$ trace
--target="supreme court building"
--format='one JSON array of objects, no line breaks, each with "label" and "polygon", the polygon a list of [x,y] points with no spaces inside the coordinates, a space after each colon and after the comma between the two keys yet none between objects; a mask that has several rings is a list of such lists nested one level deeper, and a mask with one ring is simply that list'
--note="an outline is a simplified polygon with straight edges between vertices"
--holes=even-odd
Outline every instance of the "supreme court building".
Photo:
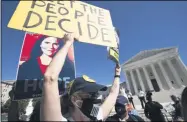
[{"label": "supreme court building", "polygon": [[127,89],[129,89],[133,95],[137,94],[139,88],[143,90],[144,91],[150,90],[154,90],[155,92],[159,92],[165,90],[179,89],[183,87],[187,86],[187,69],[185,65],[182,61],[180,57],[178,52],[178,48],[174,47],[170,47],[172,48],[167,48],[148,50],[139,52],[138,54],[133,57],[123,64],[122,65],[122,69],[125,74],[126,79]]}]

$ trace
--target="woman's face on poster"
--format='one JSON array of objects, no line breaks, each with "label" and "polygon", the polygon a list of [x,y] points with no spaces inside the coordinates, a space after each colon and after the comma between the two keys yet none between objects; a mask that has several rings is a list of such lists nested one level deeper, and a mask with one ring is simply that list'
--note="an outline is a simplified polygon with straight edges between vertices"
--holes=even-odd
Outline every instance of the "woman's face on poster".
[{"label": "woman's face on poster", "polygon": [[57,38],[53,37],[49,37],[45,38],[42,42],[40,46],[41,48],[41,52],[42,50],[43,54],[50,56],[50,57],[54,55],[56,52],[59,46],[59,44]]}]

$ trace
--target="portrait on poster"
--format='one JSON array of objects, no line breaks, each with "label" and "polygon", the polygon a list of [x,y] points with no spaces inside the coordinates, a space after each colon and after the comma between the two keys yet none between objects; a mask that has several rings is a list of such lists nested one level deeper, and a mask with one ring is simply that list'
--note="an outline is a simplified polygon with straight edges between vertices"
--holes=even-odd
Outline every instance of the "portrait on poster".
[{"label": "portrait on poster", "polygon": [[[30,33],[26,33],[25,36],[20,57],[19,65],[17,73],[16,90],[15,99],[22,99],[31,98],[35,96],[37,97],[41,95],[42,89],[43,77],[46,70],[55,55],[63,45],[63,41],[64,40],[53,37],[51,37],[43,35]],[[67,81],[72,81],[75,77],[75,68],[74,63],[75,65],[74,58],[74,51],[73,46],[72,46],[68,53],[63,67],[60,73],[59,78],[59,87],[60,93],[62,93],[64,89],[66,80]]]}]

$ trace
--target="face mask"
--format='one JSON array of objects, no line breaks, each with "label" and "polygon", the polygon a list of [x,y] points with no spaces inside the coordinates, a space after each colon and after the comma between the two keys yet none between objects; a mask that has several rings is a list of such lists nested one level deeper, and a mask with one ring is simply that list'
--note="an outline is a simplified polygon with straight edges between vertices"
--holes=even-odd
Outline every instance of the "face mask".
[{"label": "face mask", "polygon": [[116,105],[115,108],[115,110],[117,114],[119,117],[119,118],[123,119],[125,117],[127,110],[126,112],[125,105]]},{"label": "face mask", "polygon": [[82,112],[83,113],[88,117],[91,119],[95,119],[98,115],[99,109],[101,104],[101,100],[100,99],[86,98],[87,99],[83,99],[82,104],[82,105],[83,106],[79,107]]}]

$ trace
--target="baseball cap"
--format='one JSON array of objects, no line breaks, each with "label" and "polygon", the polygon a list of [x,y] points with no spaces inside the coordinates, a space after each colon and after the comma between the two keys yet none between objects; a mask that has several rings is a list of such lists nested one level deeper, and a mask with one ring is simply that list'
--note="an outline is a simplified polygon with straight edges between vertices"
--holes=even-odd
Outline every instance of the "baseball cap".
[{"label": "baseball cap", "polygon": [[67,91],[70,96],[74,93],[80,90],[87,93],[94,93],[100,91],[106,91],[107,89],[107,87],[103,85],[97,84],[94,80],[89,78],[88,76],[84,75],[81,77],[79,77],[70,82],[67,88]]},{"label": "baseball cap", "polygon": [[129,103],[128,99],[125,97],[121,95],[117,97],[116,104],[118,104],[125,105]]}]

